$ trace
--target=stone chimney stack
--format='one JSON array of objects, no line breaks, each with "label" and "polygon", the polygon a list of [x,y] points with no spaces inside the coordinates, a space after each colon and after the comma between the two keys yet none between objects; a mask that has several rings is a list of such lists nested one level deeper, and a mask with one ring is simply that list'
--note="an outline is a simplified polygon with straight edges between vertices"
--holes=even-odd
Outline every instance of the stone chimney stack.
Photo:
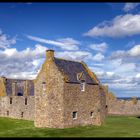
[{"label": "stone chimney stack", "polygon": [[54,50],[53,50],[49,49],[51,50],[46,50],[46,59],[47,61],[51,61],[54,60]]}]

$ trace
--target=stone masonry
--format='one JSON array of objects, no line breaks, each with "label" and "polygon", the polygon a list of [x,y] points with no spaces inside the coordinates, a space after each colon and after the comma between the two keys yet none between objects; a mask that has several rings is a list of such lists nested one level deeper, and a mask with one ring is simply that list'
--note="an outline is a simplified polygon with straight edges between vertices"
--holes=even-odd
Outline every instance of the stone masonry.
[{"label": "stone masonry", "polygon": [[140,100],[135,99],[137,100],[132,99],[134,98],[127,100],[120,99],[114,98],[113,99],[109,99],[107,103],[109,104],[107,104],[108,106],[108,115],[116,115],[131,116],[140,116]]},{"label": "stone masonry", "polygon": [[[80,86],[80,82],[76,82],[76,78],[71,76],[69,70],[75,69],[75,71],[74,72],[79,70],[81,66],[85,72],[86,77],[90,76],[89,71],[89,69],[87,73],[87,68],[84,66],[79,62],[71,62],[67,60],[57,60],[54,56],[54,51],[52,50],[48,50],[46,54],[46,60],[42,66],[40,72],[35,80],[35,118],[34,123],[36,127],[43,127],[60,128],[73,127],[83,125],[100,125],[104,122],[105,116],[105,107],[106,103],[105,98],[105,93],[103,89],[102,90],[100,89],[101,85],[98,83],[93,83],[91,84],[85,83],[85,91],[81,91]],[[73,118],[73,113],[77,114],[75,118]],[[65,68],[64,64],[68,64],[65,66],[68,68]],[[68,69],[69,65],[71,65],[70,69]],[[92,80],[92,75],[90,80]],[[79,67],[76,66],[78,65]]]},{"label": "stone masonry", "polygon": [[84,62],[80,62],[67,60],[63,59],[55,58],[53,50],[46,50],[46,59],[42,66],[40,71],[35,80],[29,80],[11,79],[4,77],[0,77],[0,116],[21,119],[30,120],[34,120],[34,125],[37,127],[62,128],[81,126],[88,125],[101,125],[104,121],[107,114],[106,103],[106,90],[97,78],[95,74],[90,71]]},{"label": "stone masonry", "polygon": [[53,49],[46,51],[46,59],[42,66],[40,71],[35,80],[10,79],[5,77],[0,77],[0,116],[14,118],[18,119],[33,120],[36,127],[62,128],[74,127],[78,126],[91,125],[101,125],[104,121],[107,115],[116,115],[139,116],[140,114],[140,100],[137,100],[137,98],[133,98],[130,100],[121,100],[116,98],[112,93],[108,91],[108,86],[102,85],[97,78],[95,74],[90,71],[84,62],[80,62],[67,60],[58,58],[55,58]]}]

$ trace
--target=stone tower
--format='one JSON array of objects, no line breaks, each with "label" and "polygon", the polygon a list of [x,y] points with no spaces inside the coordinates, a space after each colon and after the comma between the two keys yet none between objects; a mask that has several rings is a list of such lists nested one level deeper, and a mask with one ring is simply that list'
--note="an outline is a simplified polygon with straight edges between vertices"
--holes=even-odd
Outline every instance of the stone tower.
[{"label": "stone tower", "polygon": [[61,74],[56,66],[54,62],[54,51],[52,50],[47,50],[46,53],[46,59],[35,81],[35,119],[34,123],[36,127],[63,127],[63,118],[62,120],[63,114],[63,108],[61,108],[63,103],[62,100],[64,99],[62,98],[63,92],[63,78]]}]

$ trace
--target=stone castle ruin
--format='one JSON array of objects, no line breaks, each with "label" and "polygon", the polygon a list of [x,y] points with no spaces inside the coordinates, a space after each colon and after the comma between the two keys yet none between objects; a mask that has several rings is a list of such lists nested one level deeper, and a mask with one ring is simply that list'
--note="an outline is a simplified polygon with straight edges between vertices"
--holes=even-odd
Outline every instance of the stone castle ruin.
[{"label": "stone castle ruin", "polygon": [[46,59],[42,66],[40,71],[35,80],[27,80],[11,79],[4,77],[0,77],[0,116],[21,119],[29,120],[33,120],[36,127],[62,128],[73,127],[77,126],[90,125],[101,125],[104,121],[107,114],[106,99],[106,94],[107,90],[99,81],[94,73],[90,71],[86,64],[83,62],[74,61],[57,58],[54,55],[54,50],[46,50]]},{"label": "stone castle ruin", "polygon": [[107,99],[108,110],[108,115],[114,115],[129,116],[140,116],[140,100],[139,100],[135,97],[131,97],[133,98],[125,100],[123,99],[118,99],[114,96],[113,98],[109,98],[107,97],[106,101]]},{"label": "stone castle ruin", "polygon": [[113,94],[108,91],[108,86],[102,85],[94,73],[90,71],[86,64],[83,62],[74,61],[57,58],[54,55],[54,50],[46,50],[46,59],[42,66],[40,71],[37,76],[35,80],[29,80],[11,79],[4,77],[0,77],[0,117],[8,117],[12,118],[29,120],[33,120],[36,127],[62,128],[66,128],[71,127],[89,125],[101,125],[104,121],[107,115],[125,115],[129,116],[131,115],[136,116],[140,115],[140,101],[133,97],[131,100],[118,100]]}]

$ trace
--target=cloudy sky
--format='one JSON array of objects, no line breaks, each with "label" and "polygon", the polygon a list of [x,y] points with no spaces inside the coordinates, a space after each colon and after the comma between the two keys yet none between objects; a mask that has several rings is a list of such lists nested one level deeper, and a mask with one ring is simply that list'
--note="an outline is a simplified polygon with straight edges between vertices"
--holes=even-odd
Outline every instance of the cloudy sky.
[{"label": "cloudy sky", "polygon": [[109,90],[113,92],[118,97],[122,97],[135,96],[140,97],[140,3],[0,3],[0,76],[5,76],[11,78],[15,78],[34,79],[36,76],[45,58],[45,49],[54,49],[56,57],[81,61],[85,61],[89,67],[98,77],[103,84],[109,84]]}]

